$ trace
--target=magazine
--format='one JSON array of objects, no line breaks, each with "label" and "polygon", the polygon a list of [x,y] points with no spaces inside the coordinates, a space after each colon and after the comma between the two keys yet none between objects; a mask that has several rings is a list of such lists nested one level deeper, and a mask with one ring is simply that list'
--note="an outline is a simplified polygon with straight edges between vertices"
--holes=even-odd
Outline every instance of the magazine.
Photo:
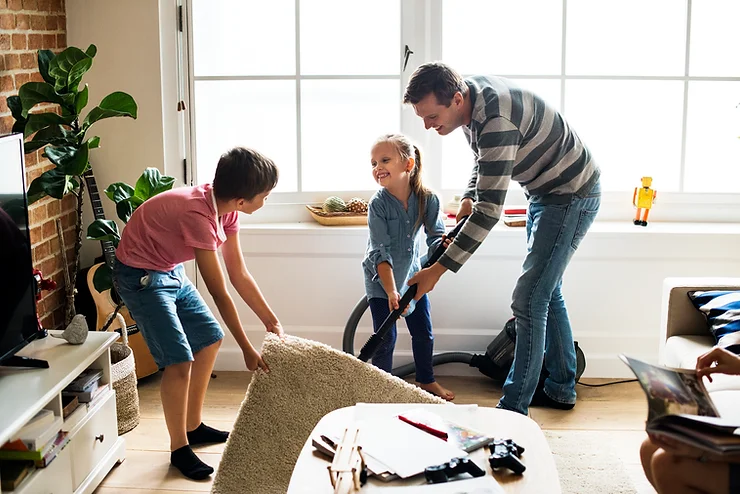
[{"label": "magazine", "polygon": [[621,359],[629,366],[642,386],[648,401],[648,415],[646,425],[646,432],[659,437],[667,437],[717,455],[734,454],[740,453],[740,424],[720,418],[717,410],[701,379],[693,369],[680,369],[654,365],[632,358],[620,355]]}]

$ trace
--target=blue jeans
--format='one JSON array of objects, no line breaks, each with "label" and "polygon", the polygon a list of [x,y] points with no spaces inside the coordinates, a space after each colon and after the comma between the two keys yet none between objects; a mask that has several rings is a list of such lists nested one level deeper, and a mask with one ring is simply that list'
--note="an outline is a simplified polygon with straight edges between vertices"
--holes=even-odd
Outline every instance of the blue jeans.
[{"label": "blue jeans", "polygon": [[497,407],[526,414],[538,383],[543,363],[550,374],[544,384],[544,393],[555,401],[572,404],[576,402],[575,379],[577,365],[571,326],[562,293],[562,280],[564,272],[577,248],[591,226],[599,210],[601,198],[599,182],[586,197],[574,196],[568,204],[545,204],[534,202],[529,204],[527,222],[527,254],[512,297],[512,308],[516,323],[516,342],[514,359],[503,388],[503,395]]},{"label": "blue jeans", "polygon": [[193,354],[219,341],[224,337],[224,332],[198,292],[187,277],[181,263],[173,271],[165,272],[135,268],[116,260],[113,271],[113,278],[116,289],[133,317],[155,361],[160,368],[194,360]]},{"label": "blue jeans", "polygon": [[[428,297],[424,295],[417,303],[412,313],[405,317],[406,323],[412,338],[412,348],[416,371],[416,381],[422,384],[427,384],[435,382],[432,362],[434,337],[432,331],[431,315]],[[397,333],[396,325],[395,323],[386,336],[372,359],[372,364],[381,369],[390,373],[392,369],[393,354]],[[374,330],[376,333],[390,313],[387,298],[370,298],[369,303],[373,321]]]}]

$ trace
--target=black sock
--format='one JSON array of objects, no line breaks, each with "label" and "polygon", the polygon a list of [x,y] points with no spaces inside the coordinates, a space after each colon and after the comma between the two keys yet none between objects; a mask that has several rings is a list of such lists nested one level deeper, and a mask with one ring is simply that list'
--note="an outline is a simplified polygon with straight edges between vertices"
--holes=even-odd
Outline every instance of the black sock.
[{"label": "black sock", "polygon": [[564,403],[556,401],[551,398],[545,393],[543,389],[539,388],[536,390],[530,405],[530,406],[534,406],[547,407],[562,410],[570,410],[574,408],[575,404]]},{"label": "black sock", "polygon": [[229,432],[221,431],[218,430],[201,423],[195,430],[187,432],[188,441],[190,445],[195,445],[209,443],[225,443],[229,435]]},{"label": "black sock", "polygon": [[191,449],[190,445],[186,445],[172,452],[171,453],[171,464],[181,471],[182,474],[191,479],[196,480],[203,480],[213,473],[214,469],[200,460]]}]

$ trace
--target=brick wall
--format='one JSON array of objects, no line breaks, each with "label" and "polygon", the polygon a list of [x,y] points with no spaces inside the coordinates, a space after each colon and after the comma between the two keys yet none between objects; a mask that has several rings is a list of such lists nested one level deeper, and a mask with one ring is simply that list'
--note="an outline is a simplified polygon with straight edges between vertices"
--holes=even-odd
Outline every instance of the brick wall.
[{"label": "brick wall", "polygon": [[[43,81],[37,69],[37,49],[49,49],[57,53],[66,47],[66,21],[64,0],[0,0],[0,136],[9,133],[14,121],[7,106],[6,97],[17,94],[20,87],[28,81]],[[75,202],[73,196],[67,196],[63,201],[47,198],[33,204],[29,211],[34,266],[42,271],[45,277],[57,282],[58,288],[52,292],[44,292],[44,298],[38,303],[38,313],[45,328],[58,328],[64,323],[64,281],[62,258],[55,220],[61,218],[67,250],[67,260],[72,260],[72,249],[74,242]],[[27,184],[40,175],[54,166],[41,156],[40,150],[26,155]]]}]

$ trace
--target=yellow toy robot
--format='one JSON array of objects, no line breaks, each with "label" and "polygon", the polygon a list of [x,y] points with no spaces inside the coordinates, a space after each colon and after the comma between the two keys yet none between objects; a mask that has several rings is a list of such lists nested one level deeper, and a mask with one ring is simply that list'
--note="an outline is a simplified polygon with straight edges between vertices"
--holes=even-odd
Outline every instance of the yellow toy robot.
[{"label": "yellow toy robot", "polygon": [[649,212],[656,199],[657,191],[650,188],[652,181],[652,177],[641,177],[642,186],[641,188],[635,187],[633,195],[633,204],[636,208],[636,215],[634,221],[635,225],[647,226],[647,221]]}]

